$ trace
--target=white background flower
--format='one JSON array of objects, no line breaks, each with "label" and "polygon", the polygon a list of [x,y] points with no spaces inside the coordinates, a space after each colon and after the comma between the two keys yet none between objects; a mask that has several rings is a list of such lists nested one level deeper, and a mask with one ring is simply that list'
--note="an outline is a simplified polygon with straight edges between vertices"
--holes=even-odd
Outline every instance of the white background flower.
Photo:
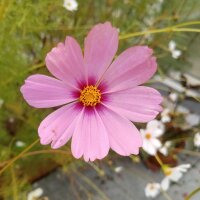
[{"label": "white background flower", "polygon": [[174,102],[176,102],[178,99],[178,94],[173,92],[169,94],[169,99]]},{"label": "white background flower", "polygon": [[24,147],[25,145],[26,144],[22,141],[16,141],[15,145],[17,146],[15,147]]},{"label": "white background flower", "polygon": [[173,58],[175,59],[179,58],[182,54],[182,52],[180,50],[176,49],[176,45],[175,41],[171,40],[168,45],[169,50],[171,53]]},{"label": "white background flower", "polygon": [[200,132],[199,132],[195,134],[194,139],[194,146],[199,147],[200,147]]},{"label": "white background flower", "polygon": [[150,197],[153,198],[157,197],[160,192],[160,189],[161,187],[159,183],[148,183],[145,188],[145,193],[146,197]]},{"label": "white background flower", "polygon": [[171,121],[170,113],[170,109],[166,108],[162,111],[161,116],[161,121],[164,123],[166,123]]},{"label": "white background flower", "polygon": [[117,173],[121,173],[119,172],[123,171],[123,167],[121,166],[117,166],[119,167],[115,167],[114,171]]},{"label": "white background flower", "polygon": [[161,188],[165,191],[169,190],[170,182],[178,182],[182,177],[184,172],[185,174],[191,166],[190,164],[183,164],[176,167],[172,168],[169,167],[165,168],[165,172],[166,176],[165,177],[162,181],[161,184]]},{"label": "white background flower", "polygon": [[78,4],[76,0],[64,0],[63,5],[63,7],[70,11],[76,11],[78,8]]},{"label": "white background flower", "polygon": [[27,200],[35,200],[37,198],[41,197],[43,193],[43,192],[42,188],[38,188],[34,190],[29,193],[28,192]]},{"label": "white background flower", "polygon": [[170,146],[171,146],[172,143],[170,141],[166,141],[164,144],[159,150],[163,155],[167,156],[169,152],[170,151],[168,151]]},{"label": "white background flower", "polygon": [[160,137],[164,132],[164,128],[165,130],[163,123],[157,120],[154,120],[149,122],[148,121],[146,129],[141,129],[140,131],[143,138],[143,148],[147,153],[151,155],[155,155],[157,151],[162,145],[159,139],[157,138]]}]

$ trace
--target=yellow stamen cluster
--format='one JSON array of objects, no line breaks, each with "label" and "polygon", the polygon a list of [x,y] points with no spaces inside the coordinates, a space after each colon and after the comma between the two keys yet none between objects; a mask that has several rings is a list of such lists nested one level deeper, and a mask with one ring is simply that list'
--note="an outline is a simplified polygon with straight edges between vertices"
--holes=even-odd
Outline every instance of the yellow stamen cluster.
[{"label": "yellow stamen cluster", "polygon": [[80,99],[79,97],[80,102],[82,102],[84,106],[95,106],[99,103],[100,103],[101,98],[101,94],[99,89],[95,86],[89,85],[91,86],[86,86],[80,93]]},{"label": "yellow stamen cluster", "polygon": [[147,140],[151,139],[152,135],[151,137],[151,133],[146,133],[145,137]]},{"label": "yellow stamen cluster", "polygon": [[168,169],[167,168],[164,172],[166,176],[170,176],[172,174],[172,170]]}]

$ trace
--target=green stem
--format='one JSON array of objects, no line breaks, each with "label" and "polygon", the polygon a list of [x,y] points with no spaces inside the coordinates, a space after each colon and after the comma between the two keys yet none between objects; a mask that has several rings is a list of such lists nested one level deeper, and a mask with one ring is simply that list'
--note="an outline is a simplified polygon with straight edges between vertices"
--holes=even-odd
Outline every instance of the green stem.
[{"label": "green stem", "polygon": [[175,32],[200,32],[200,29],[192,28],[176,28],[171,31]]},{"label": "green stem", "polygon": [[120,36],[119,37],[120,40],[126,39],[138,36],[142,36],[143,35],[156,33],[171,32],[200,32],[200,29],[194,28],[180,28],[182,27],[191,25],[200,24],[200,21],[194,21],[190,22],[187,22],[183,23],[168,27],[160,29],[155,29],[144,31],[132,33],[127,34]]},{"label": "green stem", "polygon": [[82,174],[77,171],[75,171],[76,175],[77,173],[79,177],[95,190],[96,190],[96,191],[101,197],[101,199],[106,200],[110,200],[107,196],[97,185],[92,182],[89,178]]},{"label": "green stem", "polygon": [[13,200],[18,200],[18,195],[17,184],[16,177],[14,169],[14,166],[12,166],[10,167],[11,171],[12,183],[13,196]]},{"label": "green stem", "polygon": [[186,200],[190,200],[191,198],[192,197],[198,193],[199,191],[200,193],[200,187],[198,188],[197,188],[188,195],[185,199]]},{"label": "green stem", "polygon": [[168,32],[172,31],[172,28],[168,29],[170,28],[164,28],[162,29],[156,29],[144,31],[132,33],[127,34],[120,36],[119,37],[120,40],[122,40],[130,38],[137,36],[140,36],[148,34],[157,33]]},{"label": "green stem", "polygon": [[38,143],[39,139],[38,139],[31,144],[18,155],[9,161],[5,166],[6,167],[3,167],[0,171],[0,175],[9,167],[16,161],[22,157],[23,157],[24,154],[28,151],[34,146]]},{"label": "green stem", "polygon": [[185,22],[180,24],[175,25],[175,27],[178,27],[176,28],[181,27],[187,26],[200,24],[200,21],[193,21],[189,22]]},{"label": "green stem", "polygon": [[102,170],[96,165],[92,162],[88,162],[89,165],[94,168],[94,169],[99,175],[99,176],[103,177],[101,176],[105,176],[105,172]]},{"label": "green stem", "polygon": [[184,149],[176,148],[172,148],[172,150],[178,150],[179,152],[179,153],[188,155],[200,157],[200,153],[198,152],[193,151]]},{"label": "green stem", "polygon": [[157,161],[160,165],[162,167],[164,165],[162,161],[156,153],[155,157]]}]

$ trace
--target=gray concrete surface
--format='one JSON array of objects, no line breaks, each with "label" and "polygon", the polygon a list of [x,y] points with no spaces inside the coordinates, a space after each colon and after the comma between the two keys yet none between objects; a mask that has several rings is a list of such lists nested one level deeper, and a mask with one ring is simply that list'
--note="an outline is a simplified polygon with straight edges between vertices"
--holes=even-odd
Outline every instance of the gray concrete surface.
[{"label": "gray concrete surface", "polygon": [[[33,185],[33,188],[41,187],[44,191],[44,196],[48,197],[49,200],[102,200],[143,200],[147,199],[144,193],[144,188],[148,182],[153,181],[160,182],[164,176],[160,173],[156,173],[149,170],[145,168],[143,164],[132,163],[129,158],[123,158],[114,166],[123,166],[123,170],[119,173],[115,172],[108,167],[104,166],[107,176],[103,177],[99,177],[97,172],[92,168],[88,164],[88,169],[80,172],[76,173],[65,174],[59,170],[56,171],[45,178],[39,181]],[[191,163],[192,167],[189,172],[185,174],[178,184],[172,184],[167,194],[170,200],[184,200],[184,196],[194,190],[195,188],[200,187],[200,158],[188,156],[181,156],[180,163]],[[163,200],[167,199],[166,194],[165,195],[161,193],[155,200]],[[200,193],[195,196],[190,200],[200,200]],[[99,189],[95,189],[96,186]]]}]

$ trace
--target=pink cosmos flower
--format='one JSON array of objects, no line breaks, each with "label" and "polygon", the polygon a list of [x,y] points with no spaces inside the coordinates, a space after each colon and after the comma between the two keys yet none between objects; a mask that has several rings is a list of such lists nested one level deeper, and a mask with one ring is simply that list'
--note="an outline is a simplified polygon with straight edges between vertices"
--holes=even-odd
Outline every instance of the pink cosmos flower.
[{"label": "pink cosmos flower", "polygon": [[76,159],[83,156],[85,161],[100,159],[104,158],[108,153],[110,148],[119,154],[125,156],[139,153],[139,149],[142,145],[142,139],[140,133],[131,121],[136,122],[147,122],[155,118],[162,109],[160,105],[162,98],[158,91],[152,88],[144,86],[138,86],[149,80],[157,70],[156,58],[152,56],[152,50],[146,46],[137,46],[127,49],[112,62],[118,47],[118,32],[116,28],[112,27],[110,23],[105,23],[94,26],[85,39],[84,48],[84,57],[80,47],[76,40],[71,37],[66,37],[65,43],[60,43],[47,54],[46,59],[46,65],[48,69],[56,78],[38,74],[30,76],[25,80],[25,84],[21,87],[21,91],[28,104],[37,108],[49,108],[63,105],[44,119],[41,123],[38,130],[41,144],[46,145],[51,143],[51,148],[56,149],[64,145],[72,138],[71,145],[72,153]]}]

